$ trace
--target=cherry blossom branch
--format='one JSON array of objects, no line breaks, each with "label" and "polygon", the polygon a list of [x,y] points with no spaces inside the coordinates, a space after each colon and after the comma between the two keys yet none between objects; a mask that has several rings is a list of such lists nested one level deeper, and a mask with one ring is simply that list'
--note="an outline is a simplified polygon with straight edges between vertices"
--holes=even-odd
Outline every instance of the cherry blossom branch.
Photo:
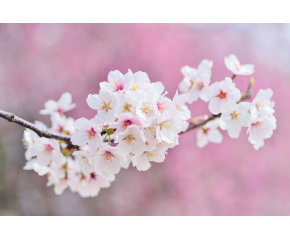
[{"label": "cherry blossom branch", "polygon": [[[39,135],[41,137],[51,138],[53,139],[60,140],[65,142],[70,146],[74,146],[71,142],[71,137],[70,135],[66,135],[50,132],[47,130],[42,129],[31,123],[15,115],[15,114],[0,110],[0,117],[24,127],[29,129],[33,131]],[[182,134],[188,132],[204,125],[208,122],[220,117],[222,115],[220,114],[216,115],[212,115],[207,119],[203,121],[197,123],[193,122],[190,123],[186,131],[179,133]],[[252,87],[254,83],[253,77],[252,79],[251,77],[249,84],[248,90],[242,93],[242,94],[241,98],[239,102],[241,102],[252,97]],[[105,134],[104,130],[101,134]]]},{"label": "cherry blossom branch", "polygon": [[41,137],[51,138],[63,141],[69,144],[69,145],[73,145],[72,144],[70,140],[71,136],[69,135],[58,134],[56,133],[50,132],[47,130],[42,129],[31,123],[19,117],[12,113],[1,110],[0,111],[0,117],[5,119],[9,121],[10,122],[12,122],[29,129],[33,131],[39,135]]},{"label": "cherry blossom branch", "polygon": [[[221,115],[222,114],[219,114],[215,115],[211,115],[210,117],[203,121],[201,121],[197,123],[195,122],[191,122],[188,127],[186,131],[180,133],[178,134],[183,134],[190,131],[195,129],[204,125],[208,122],[220,117]],[[239,103],[247,99],[250,99],[252,96],[252,87],[254,83],[254,79],[252,77],[249,82],[249,85],[247,91],[246,91],[241,94],[241,99],[237,102]],[[232,79],[234,79],[235,75],[234,75]]]}]

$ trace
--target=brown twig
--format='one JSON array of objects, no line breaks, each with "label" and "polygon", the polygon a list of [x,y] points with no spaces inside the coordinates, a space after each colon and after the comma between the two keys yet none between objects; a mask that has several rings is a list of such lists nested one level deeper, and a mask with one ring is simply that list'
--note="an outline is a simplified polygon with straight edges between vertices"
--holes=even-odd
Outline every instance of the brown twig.
[{"label": "brown twig", "polygon": [[72,144],[70,140],[71,136],[70,135],[56,134],[58,133],[49,132],[48,130],[42,129],[31,123],[19,117],[12,113],[6,112],[2,110],[0,110],[0,117],[5,119],[9,121],[10,122],[12,122],[24,127],[30,129],[36,133],[41,137],[52,138],[54,139],[63,141],[69,144],[69,145],[73,145]]}]

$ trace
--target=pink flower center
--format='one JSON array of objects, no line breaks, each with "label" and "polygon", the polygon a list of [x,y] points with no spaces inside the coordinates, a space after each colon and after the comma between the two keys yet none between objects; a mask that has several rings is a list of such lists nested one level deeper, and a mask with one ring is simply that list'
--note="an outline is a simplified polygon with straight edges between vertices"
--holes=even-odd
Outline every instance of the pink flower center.
[{"label": "pink flower center", "polygon": [[211,128],[202,128],[202,129],[205,135],[206,134],[207,134],[210,129]]},{"label": "pink flower center", "polygon": [[64,130],[64,126],[58,125],[58,130],[56,130],[60,133],[62,133]]},{"label": "pink flower center", "polygon": [[202,89],[204,86],[203,82],[200,81],[196,83],[195,86],[197,88]]},{"label": "pink flower center", "polygon": [[96,132],[92,126],[90,130],[86,130],[88,139],[90,139],[95,136]]},{"label": "pink flower center", "polygon": [[54,151],[54,148],[50,145],[52,144],[45,144],[44,147],[44,152],[47,153],[51,153],[53,149]]},{"label": "pink flower center", "polygon": [[227,94],[228,93],[221,91],[223,90],[220,90],[220,94],[217,96],[221,98],[226,98]]},{"label": "pink flower center", "polygon": [[123,126],[126,128],[132,124],[131,120],[125,120]]},{"label": "pink flower center", "polygon": [[61,115],[63,115],[63,111],[65,110],[60,107],[59,106],[57,110],[54,111],[57,112]]},{"label": "pink flower center", "polygon": [[164,111],[168,108],[167,107],[166,108],[165,103],[162,103],[158,102],[157,104],[158,110],[163,112]]},{"label": "pink flower center", "polygon": [[123,84],[119,81],[115,81],[114,85],[115,87],[115,92],[120,91],[122,91],[124,88]]},{"label": "pink flower center", "polygon": [[257,121],[257,122],[252,124],[252,126],[257,127],[257,128],[261,126],[262,124],[262,122]]},{"label": "pink flower center", "polygon": [[112,162],[112,160],[114,156],[110,151],[106,151],[103,155],[104,156],[103,160]]},{"label": "pink flower center", "polygon": [[92,180],[93,178],[94,180],[98,177],[97,176],[93,171],[90,175]]}]

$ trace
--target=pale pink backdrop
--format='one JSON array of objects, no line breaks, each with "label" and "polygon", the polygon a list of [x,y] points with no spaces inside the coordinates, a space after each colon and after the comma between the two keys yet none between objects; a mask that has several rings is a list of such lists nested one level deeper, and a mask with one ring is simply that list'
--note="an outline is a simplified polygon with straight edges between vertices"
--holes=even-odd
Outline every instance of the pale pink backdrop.
[{"label": "pale pink backdrop", "polygon": [[[172,98],[182,78],[180,68],[185,65],[196,67],[202,59],[213,60],[212,81],[219,81],[231,75],[224,65],[224,57],[232,53],[236,54],[242,63],[252,63],[256,67],[254,94],[261,88],[272,88],[274,92],[275,109],[278,127],[271,139],[267,140],[264,147],[257,151],[248,142],[245,128],[238,140],[231,139],[225,131],[222,145],[211,144],[200,150],[196,145],[196,130],[181,136],[179,146],[170,149],[164,163],[154,164],[149,171],[139,172],[131,166],[129,170],[121,170],[112,186],[108,189],[103,189],[96,198],[84,199],[68,190],[61,196],[55,196],[52,187],[46,187],[46,177],[39,177],[35,172],[22,170],[25,163],[24,152],[21,142],[22,128],[0,119],[0,215],[290,215],[290,147],[289,143],[290,131],[290,24],[9,24],[1,24],[0,29],[0,109],[12,112],[31,121],[40,120],[49,123],[49,118],[38,114],[45,101],[49,99],[57,100],[63,92],[71,92],[78,107],[67,114],[75,118],[94,116],[95,112],[88,107],[85,100],[89,93],[99,93],[99,82],[106,80],[108,72],[117,69],[125,73],[129,68],[134,71],[146,71],[152,81],[162,81]],[[190,106],[193,116],[209,113],[206,103],[199,101]],[[235,81],[242,91],[247,88],[249,77],[237,77]]]}]

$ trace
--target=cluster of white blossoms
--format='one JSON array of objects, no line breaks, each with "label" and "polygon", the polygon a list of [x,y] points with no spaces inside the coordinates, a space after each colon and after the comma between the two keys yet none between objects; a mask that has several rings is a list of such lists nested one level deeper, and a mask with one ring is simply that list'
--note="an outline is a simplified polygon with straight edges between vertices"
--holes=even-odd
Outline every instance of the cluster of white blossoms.
[{"label": "cluster of white blossoms", "polygon": [[200,99],[209,103],[209,109],[214,118],[208,120],[206,115],[192,120],[191,124],[203,121],[207,121],[197,130],[197,147],[203,147],[209,142],[220,143],[223,137],[218,128],[228,131],[230,137],[235,138],[239,136],[242,127],[248,127],[249,139],[256,149],[264,145],[264,139],[270,138],[276,126],[276,120],[273,114],[274,103],[270,100],[273,94],[270,89],[259,91],[253,102],[241,102],[242,95],[233,82],[235,75],[251,75],[254,71],[254,66],[249,64],[241,65],[235,55],[231,55],[224,60],[227,67],[234,75],[233,79],[227,78],[220,82],[216,82],[210,85],[212,62],[204,59],[196,69],[186,66],[181,69],[184,78],[179,87],[182,94],[176,93],[173,99],[168,98],[161,82],[151,82],[146,73],[142,72],[132,73],[131,69],[124,75],[118,70],[109,72],[107,82],[101,82],[99,94],[90,94],[87,98],[87,104],[97,113],[93,119],[80,118],[76,120],[66,117],[64,113],[74,108],[71,95],[65,92],[58,101],[49,100],[45,104],[45,108],[39,112],[45,115],[49,115],[52,123],[51,128],[36,120],[35,125],[43,130],[70,136],[71,143],[40,137],[30,129],[26,129],[24,133],[24,142],[27,149],[24,155],[28,161],[24,169],[33,170],[40,175],[48,175],[48,186],[54,185],[55,194],[61,194],[67,187],[73,192],[77,192],[83,197],[93,197],[97,195],[101,188],[108,188],[121,168],[128,168],[131,163],[140,171],[148,170],[153,162],[163,162],[168,149],[178,145],[179,133],[186,131],[189,125],[188,121],[191,117],[191,113],[186,105]]},{"label": "cluster of white blossoms", "polygon": [[[225,58],[225,65],[233,74],[232,78],[226,77],[224,81],[214,83],[210,85],[211,69],[213,65],[212,61],[204,60],[200,63],[197,69],[192,68],[188,66],[184,66],[181,71],[185,77],[179,85],[180,92],[189,93],[188,103],[191,103],[199,98],[209,103],[209,111],[214,115],[220,116],[213,121],[208,122],[197,131],[197,143],[198,147],[204,147],[208,142],[221,143],[223,138],[217,127],[226,130],[231,138],[238,138],[240,134],[242,127],[248,128],[249,140],[256,150],[264,145],[264,139],[270,138],[276,128],[276,119],[273,114],[274,112],[274,102],[270,100],[274,92],[270,89],[260,90],[252,102],[241,102],[242,95],[239,89],[235,86],[234,79],[237,75],[250,75],[254,73],[254,66],[250,64],[241,65],[239,61],[235,55],[232,54]],[[249,88],[253,85],[253,79],[251,79]],[[206,120],[209,116],[204,116],[201,120]]]}]

